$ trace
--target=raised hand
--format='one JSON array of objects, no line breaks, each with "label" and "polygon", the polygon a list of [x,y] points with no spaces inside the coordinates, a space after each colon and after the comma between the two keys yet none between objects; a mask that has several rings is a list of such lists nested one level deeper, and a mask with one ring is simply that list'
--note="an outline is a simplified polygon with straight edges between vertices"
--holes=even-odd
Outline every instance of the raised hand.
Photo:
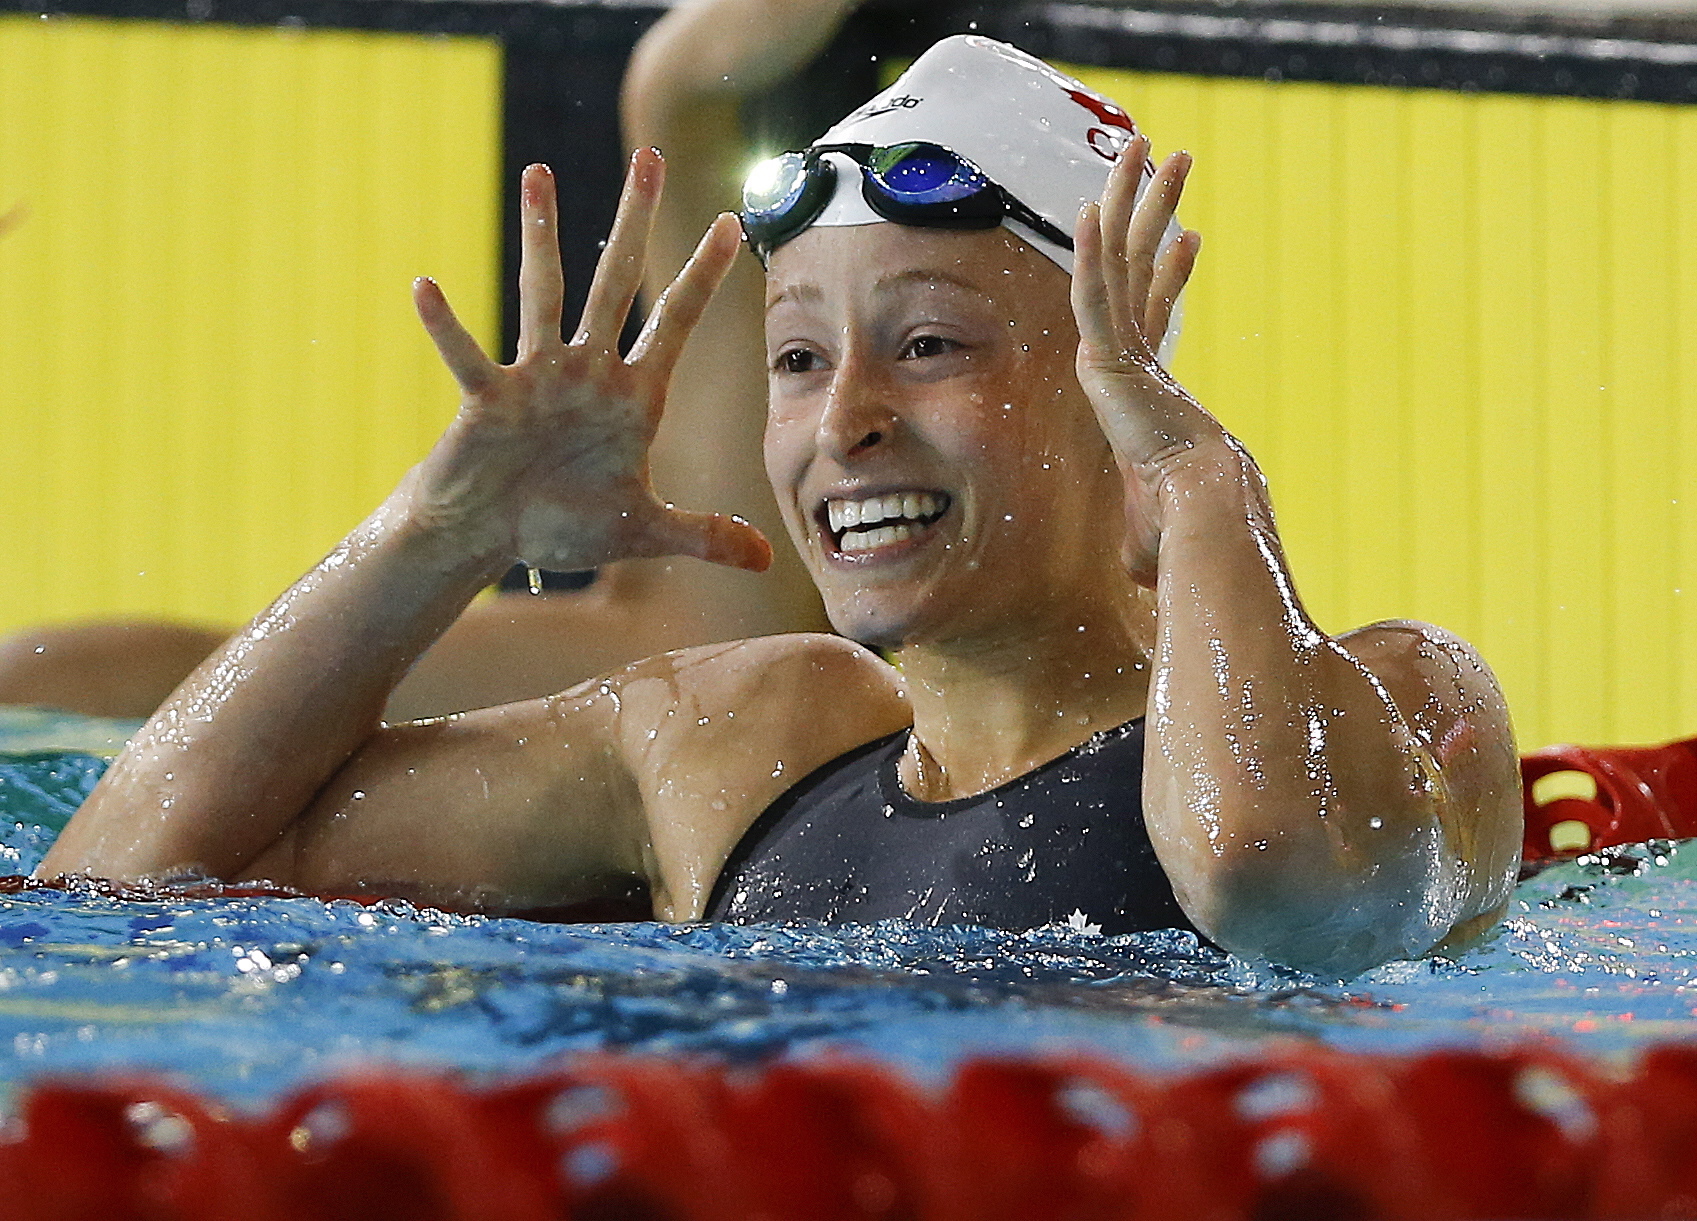
[{"label": "raised hand", "polygon": [[1152,585],[1162,523],[1161,483],[1169,466],[1205,440],[1231,441],[1219,424],[1178,384],[1156,358],[1177,298],[1188,280],[1201,244],[1200,234],[1186,230],[1162,252],[1159,245],[1174,215],[1191,162],[1187,154],[1174,153],[1162,164],[1140,200],[1135,196],[1150,146],[1139,135],[1112,169],[1102,200],[1083,209],[1076,228],[1072,304],[1080,332],[1077,374],[1127,481],[1128,532],[1126,562],[1137,579]]},{"label": "raised hand", "polygon": [[652,311],[628,356],[620,356],[618,339],[641,282],[649,232],[662,187],[664,163],[653,149],[634,154],[613,229],[597,267],[578,328],[568,343],[560,336],[564,295],[553,175],[545,166],[531,165],[522,178],[520,333],[516,361],[504,367],[489,358],[456,318],[440,288],[428,278],[415,283],[415,302],[422,321],[462,391],[462,405],[453,423],[403,487],[411,516],[429,529],[449,531],[493,571],[515,560],[550,569],[584,569],[618,559],[681,554],[760,572],[770,563],[771,548],[760,532],[736,517],[682,511],[658,502],[649,483],[648,452],[662,413],[671,374],[685,341],[739,249],[739,230],[734,216],[720,215]]}]

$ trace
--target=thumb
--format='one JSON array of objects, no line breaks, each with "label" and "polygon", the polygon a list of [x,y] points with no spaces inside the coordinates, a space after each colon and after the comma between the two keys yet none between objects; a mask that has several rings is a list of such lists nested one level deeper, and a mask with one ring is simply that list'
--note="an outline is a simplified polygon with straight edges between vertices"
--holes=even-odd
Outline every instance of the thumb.
[{"label": "thumb", "polygon": [[765,571],[770,565],[773,553],[771,545],[761,531],[740,517],[723,514],[668,510],[652,531],[648,542],[653,545],[652,555],[688,555],[713,563],[759,572]]}]

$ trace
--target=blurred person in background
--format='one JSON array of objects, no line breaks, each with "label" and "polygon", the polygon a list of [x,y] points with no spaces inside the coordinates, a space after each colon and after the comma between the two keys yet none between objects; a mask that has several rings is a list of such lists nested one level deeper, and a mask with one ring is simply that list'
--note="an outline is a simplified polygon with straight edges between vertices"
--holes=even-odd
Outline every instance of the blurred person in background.
[{"label": "blurred person in background", "polygon": [[[662,429],[651,454],[656,487],[678,503],[713,505],[746,518],[777,542],[770,571],[758,574],[667,559],[623,559],[583,574],[547,574],[543,596],[530,596],[522,570],[509,575],[498,592],[475,601],[415,665],[389,698],[386,715],[398,721],[490,706],[551,693],[629,662],[673,649],[788,631],[822,630],[829,627],[804,567],[787,542],[772,494],[758,461],[766,395],[759,268],[749,265],[734,268],[681,358]],[[749,101],[801,72],[823,49],[859,0],[688,0],[672,9],[639,41],[628,66],[621,109],[627,147],[663,148],[669,165],[667,193],[655,221],[645,293],[652,301],[682,266],[699,236],[718,213],[735,206],[750,150],[744,120]],[[38,626],[0,638],[0,704],[41,706],[112,718],[145,718],[231,633],[228,627],[137,618]]]}]

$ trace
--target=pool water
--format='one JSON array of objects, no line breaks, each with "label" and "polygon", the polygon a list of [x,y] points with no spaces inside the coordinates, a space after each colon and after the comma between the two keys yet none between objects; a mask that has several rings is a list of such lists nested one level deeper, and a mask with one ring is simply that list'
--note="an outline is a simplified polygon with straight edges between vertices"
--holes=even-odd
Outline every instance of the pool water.
[{"label": "pool water", "polygon": [[[1345,984],[1224,956],[1177,931],[1107,938],[1062,927],[1023,934],[904,926],[557,925],[445,914],[398,903],[377,906],[288,898],[123,900],[92,891],[32,890],[0,896],[0,1089],[43,1076],[114,1069],[156,1071],[235,1103],[258,1105],[300,1083],[367,1060],[485,1072],[525,1071],[569,1051],[608,1048],[695,1053],[737,1061],[846,1052],[895,1064],[923,1080],[938,1080],[967,1054],[1085,1049],[1160,1070],[1250,1054],[1274,1041],[1309,1041],[1357,1051],[1486,1046],[1546,1037],[1608,1059],[1697,1029],[1697,848],[1658,843],[1558,867],[1522,884],[1497,933],[1460,957],[1391,964]],[[27,873],[94,783],[128,725],[0,711],[0,872]]]}]

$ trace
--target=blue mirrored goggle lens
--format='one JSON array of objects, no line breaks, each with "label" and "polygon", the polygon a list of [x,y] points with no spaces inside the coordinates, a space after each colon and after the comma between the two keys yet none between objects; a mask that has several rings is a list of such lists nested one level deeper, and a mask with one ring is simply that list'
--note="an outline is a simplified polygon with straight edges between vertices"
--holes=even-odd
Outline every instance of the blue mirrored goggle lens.
[{"label": "blue mirrored goggle lens", "polygon": [[892,198],[911,204],[952,203],[980,193],[990,187],[989,179],[955,155],[935,146],[925,145],[903,145],[875,150],[867,169],[875,184]]},{"label": "blue mirrored goggle lens", "polygon": [[756,220],[783,215],[796,205],[807,184],[807,159],[802,153],[787,152],[757,165],[748,175],[743,188],[743,213]]}]

